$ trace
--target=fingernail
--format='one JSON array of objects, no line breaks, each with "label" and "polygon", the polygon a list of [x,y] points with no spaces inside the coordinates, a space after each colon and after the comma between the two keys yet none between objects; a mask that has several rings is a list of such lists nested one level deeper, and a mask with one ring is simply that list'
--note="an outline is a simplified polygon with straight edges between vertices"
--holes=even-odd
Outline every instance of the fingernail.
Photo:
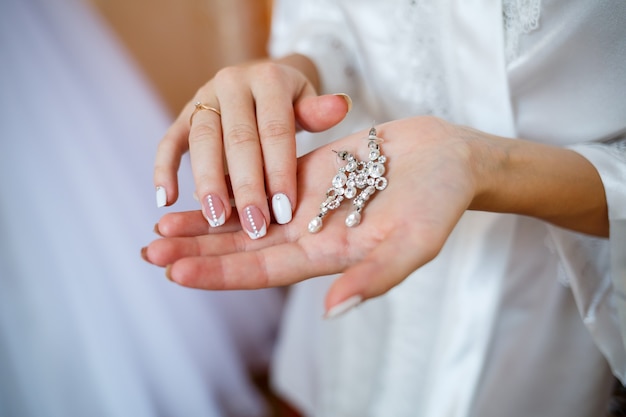
[{"label": "fingernail", "polygon": [[324,319],[332,319],[337,317],[347,312],[355,307],[360,304],[363,300],[362,296],[358,295],[354,295],[333,307],[325,314]]},{"label": "fingernail", "polygon": [[278,193],[273,196],[272,201],[272,207],[273,213],[277,223],[282,224],[289,223],[292,219],[292,207],[290,202],[287,196],[282,193]]},{"label": "fingernail", "polygon": [[154,226],[153,231],[156,234],[162,237],[164,236],[160,233],[159,226],[157,222]]},{"label": "fingernail", "polygon": [[243,211],[243,217],[242,215],[244,229],[247,233],[251,239],[258,239],[266,235],[267,231],[266,222],[264,217],[261,211],[257,207],[251,206],[247,206]]},{"label": "fingernail", "polygon": [[171,264],[169,265],[167,265],[165,269],[165,275],[167,278],[169,280],[173,282],[174,282],[171,276],[171,268],[172,268]]},{"label": "fingernail", "polygon": [[141,250],[141,256],[143,260],[149,263],[151,263],[150,262],[147,256],[147,247],[142,247]]},{"label": "fingernail", "polygon": [[224,207],[219,197],[215,195],[210,194],[202,201],[202,211],[204,216],[209,223],[211,227],[217,227],[223,225],[225,222],[225,212]]},{"label": "fingernail", "polygon": [[333,95],[335,95],[344,98],[345,102],[346,101],[348,108],[347,113],[349,113],[351,111],[353,103],[352,104],[352,100],[350,96],[344,93],[337,93]]},{"label": "fingernail", "polygon": [[163,186],[159,186],[157,187],[156,188],[156,203],[158,208],[164,207],[167,203],[167,197],[166,190]]}]

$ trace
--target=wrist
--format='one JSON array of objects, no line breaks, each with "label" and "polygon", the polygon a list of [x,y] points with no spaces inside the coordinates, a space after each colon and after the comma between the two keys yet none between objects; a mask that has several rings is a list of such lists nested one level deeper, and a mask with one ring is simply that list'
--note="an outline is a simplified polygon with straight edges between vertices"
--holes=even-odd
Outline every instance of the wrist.
[{"label": "wrist", "polygon": [[497,203],[505,174],[511,170],[510,144],[508,140],[467,128],[463,128],[463,134],[469,150],[468,164],[474,186],[473,197],[468,209],[482,211],[498,211],[497,209],[502,207]]},{"label": "wrist", "polygon": [[474,132],[468,142],[471,150],[470,164],[476,191],[468,209],[504,213],[510,213],[534,217],[559,226],[581,232],[601,236],[608,236],[608,221],[606,197],[601,179],[595,167],[584,158],[571,150],[518,139],[510,139]]}]

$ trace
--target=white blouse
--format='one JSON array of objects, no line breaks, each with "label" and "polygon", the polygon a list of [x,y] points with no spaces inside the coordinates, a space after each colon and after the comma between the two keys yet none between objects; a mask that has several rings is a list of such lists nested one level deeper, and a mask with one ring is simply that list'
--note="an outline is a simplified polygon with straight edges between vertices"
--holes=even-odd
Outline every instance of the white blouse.
[{"label": "white blouse", "polygon": [[598,169],[605,188],[609,209],[610,239],[600,239],[561,229],[532,218],[507,214],[466,212],[438,257],[382,297],[369,301],[337,320],[322,321],[323,297],[333,277],[314,279],[295,286],[291,294],[274,365],[274,385],[286,398],[310,416],[481,416],[602,416],[612,385],[612,373],[626,382],[626,67],[626,3],[622,1],[550,0],[390,0],[383,2],[372,0],[278,1],[270,51],[276,56],[296,51],[310,56],[319,68],[324,92],[346,92],[354,98],[355,109],[340,126],[311,140],[307,133],[300,136],[303,153],[324,136],[328,141],[379,122],[420,114],[432,114],[494,134],[570,147],[588,159]]}]

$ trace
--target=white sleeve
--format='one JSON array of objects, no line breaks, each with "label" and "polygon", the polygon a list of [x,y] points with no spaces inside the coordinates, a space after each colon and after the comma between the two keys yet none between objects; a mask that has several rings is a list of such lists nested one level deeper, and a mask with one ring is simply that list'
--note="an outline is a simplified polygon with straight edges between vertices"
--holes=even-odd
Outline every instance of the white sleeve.
[{"label": "white sleeve", "polygon": [[321,88],[319,93],[345,93],[354,97],[356,93],[358,73],[355,54],[355,43],[341,7],[336,2],[325,0],[312,1],[292,0],[276,0],[274,6],[272,28],[269,49],[271,56],[278,57],[293,53],[300,53],[310,58],[315,64],[319,73]]},{"label": "white sleeve", "polygon": [[614,373],[622,382],[626,384],[626,138],[622,138],[606,144],[582,144],[569,147],[590,161],[599,172],[604,186],[607,200],[610,226],[610,239],[594,238],[555,227],[550,225],[550,232],[568,282],[571,286],[580,312],[584,322],[594,338],[597,345],[607,359]]}]

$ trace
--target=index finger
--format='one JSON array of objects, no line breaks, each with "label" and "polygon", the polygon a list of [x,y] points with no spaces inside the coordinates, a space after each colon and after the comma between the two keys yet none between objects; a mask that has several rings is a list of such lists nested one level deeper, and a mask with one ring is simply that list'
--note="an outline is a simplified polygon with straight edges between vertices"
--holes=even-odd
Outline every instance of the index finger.
[{"label": "index finger", "polygon": [[157,191],[157,206],[160,207],[173,204],[178,198],[178,185],[177,174],[182,157],[188,149],[188,144],[189,126],[187,121],[188,115],[191,111],[191,103],[188,103],[179,116],[169,128],[158,145],[155,160],[153,176],[153,181]]},{"label": "index finger", "polygon": [[247,251],[218,256],[207,256],[185,257],[171,264],[166,271],[168,278],[181,285],[188,287],[215,290],[256,289],[288,285],[293,284],[312,277],[326,274],[323,263],[312,263],[306,252],[297,242],[270,246],[256,251]]}]

